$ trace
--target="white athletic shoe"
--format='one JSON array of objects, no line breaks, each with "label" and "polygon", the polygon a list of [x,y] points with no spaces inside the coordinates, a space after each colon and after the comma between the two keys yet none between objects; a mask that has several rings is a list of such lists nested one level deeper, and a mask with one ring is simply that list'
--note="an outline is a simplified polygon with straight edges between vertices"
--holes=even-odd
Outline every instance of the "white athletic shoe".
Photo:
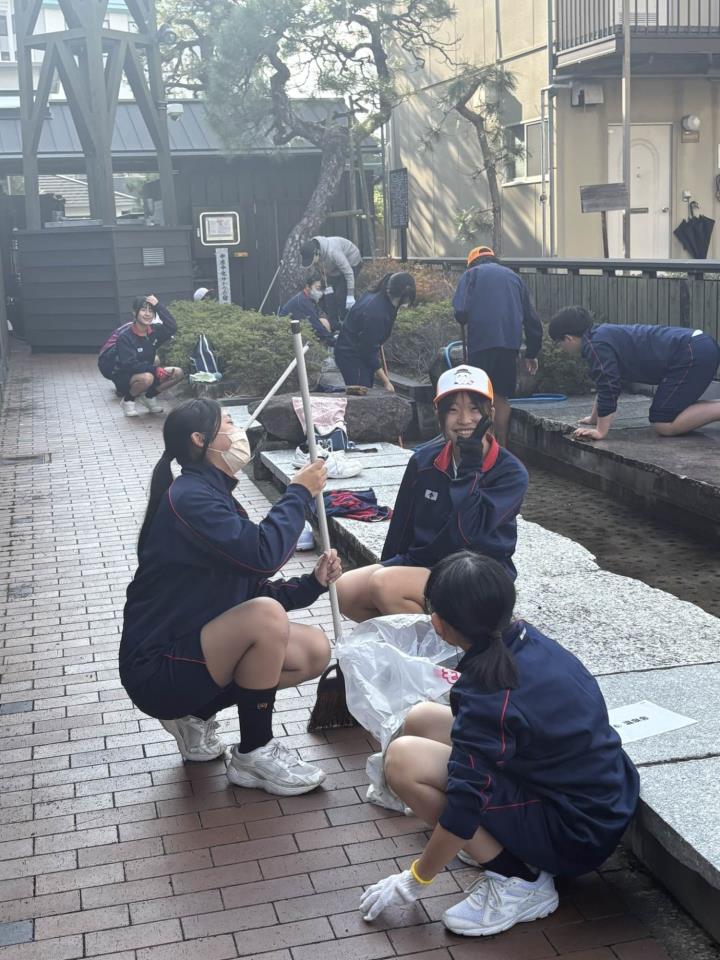
[{"label": "white athletic shoe", "polygon": [[135,417],[139,415],[139,413],[135,400],[123,400],[121,405],[124,415],[128,417]]},{"label": "white athletic shoe", "polygon": [[[309,452],[303,450],[301,446],[297,446],[293,458],[292,464],[295,469],[300,469],[310,463],[310,456]],[[318,457],[325,459],[329,456],[328,451],[319,446],[318,445],[317,450]]]},{"label": "white athletic shoe", "polygon": [[473,858],[467,853],[462,849],[457,855],[457,857],[460,861],[469,866],[480,869],[482,866],[480,862]]},{"label": "white athletic shoe", "polygon": [[359,474],[362,470],[362,465],[359,461],[348,458],[343,451],[334,451],[327,459],[326,463],[327,467],[327,474],[329,479],[344,479],[353,477]]},{"label": "white athletic shoe", "polygon": [[220,740],[217,734],[219,726],[214,717],[206,721],[192,716],[187,716],[182,718],[173,720],[160,720],[161,724],[175,739],[183,759],[197,762],[211,761],[224,755],[228,746]]},{"label": "white athletic shoe", "polygon": [[164,407],[157,397],[148,397],[144,394],[140,394],[136,399],[136,403],[142,404],[151,414],[162,414],[166,411]]},{"label": "white athletic shoe", "polygon": [[306,521],[296,547],[296,551],[309,551],[314,549],[315,545],[313,530],[309,522]]},{"label": "white athletic shoe", "polygon": [[278,740],[273,738],[269,743],[246,754],[241,754],[233,747],[227,771],[228,778],[233,785],[262,789],[269,793],[284,796],[290,796],[302,794],[312,791],[322,783],[326,775],[323,770],[301,760]]},{"label": "white athletic shoe", "polygon": [[516,877],[508,878],[488,870],[469,887],[467,898],[447,910],[442,917],[445,927],[454,933],[466,936],[491,936],[507,930],[521,922],[527,922],[546,917],[558,908],[558,897],[552,875],[542,871],[533,883]]}]

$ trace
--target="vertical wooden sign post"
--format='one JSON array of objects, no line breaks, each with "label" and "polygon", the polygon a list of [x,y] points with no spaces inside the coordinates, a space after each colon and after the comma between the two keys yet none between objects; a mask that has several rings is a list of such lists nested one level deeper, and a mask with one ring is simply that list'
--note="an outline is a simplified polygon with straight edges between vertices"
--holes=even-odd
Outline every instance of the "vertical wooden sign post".
[{"label": "vertical wooden sign post", "polygon": [[409,179],[407,167],[389,171],[389,188],[390,228],[400,230],[400,245],[401,259],[404,263],[407,259],[407,230],[409,223]]}]

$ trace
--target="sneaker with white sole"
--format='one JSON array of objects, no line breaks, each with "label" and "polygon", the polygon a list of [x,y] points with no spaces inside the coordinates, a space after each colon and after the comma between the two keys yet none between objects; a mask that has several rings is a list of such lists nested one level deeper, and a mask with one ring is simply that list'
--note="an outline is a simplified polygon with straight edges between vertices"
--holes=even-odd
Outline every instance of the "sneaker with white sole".
[{"label": "sneaker with white sole", "polygon": [[224,755],[228,746],[220,740],[217,734],[219,724],[213,717],[206,721],[193,716],[187,716],[182,718],[173,720],[160,720],[161,725],[175,738],[180,752],[184,760],[200,762],[211,761]]},{"label": "sneaker with white sole", "polygon": [[140,412],[137,407],[135,400],[123,400],[121,404],[122,409],[125,416],[130,417],[134,417],[139,416]]},{"label": "sneaker with white sole", "polygon": [[296,551],[309,551],[314,549],[315,545],[313,530],[311,525],[306,521],[302,532],[296,546]]},{"label": "sneaker with white sole", "polygon": [[151,414],[162,414],[166,411],[164,407],[157,397],[148,397],[144,394],[140,394],[136,399],[136,403],[141,403]]},{"label": "sneaker with white sole", "polygon": [[344,479],[353,477],[362,472],[362,465],[359,461],[347,457],[343,451],[334,451],[326,460],[328,479]]},{"label": "sneaker with white sole", "polygon": [[227,771],[228,778],[232,784],[243,787],[262,789],[269,793],[284,796],[292,796],[306,793],[315,789],[324,781],[326,774],[319,768],[299,759],[296,754],[274,738],[269,743],[246,754],[239,753],[237,747],[233,747]]},{"label": "sneaker with white sole", "polygon": [[[310,463],[310,455],[306,448],[307,448],[307,443],[297,446],[293,457],[292,464],[295,469],[300,469]],[[328,451],[319,446],[318,445],[317,450],[318,457],[325,459],[329,456]]]},{"label": "sneaker with white sole", "polygon": [[442,920],[445,927],[453,933],[465,936],[492,936],[507,930],[517,924],[543,918],[554,912],[558,906],[558,896],[552,876],[543,870],[533,882],[514,877],[505,877],[491,871],[486,871],[468,889],[468,896],[443,914]]},{"label": "sneaker with white sole", "polygon": [[458,852],[457,857],[461,862],[469,866],[477,868],[482,868],[482,864],[467,853],[463,850]]}]

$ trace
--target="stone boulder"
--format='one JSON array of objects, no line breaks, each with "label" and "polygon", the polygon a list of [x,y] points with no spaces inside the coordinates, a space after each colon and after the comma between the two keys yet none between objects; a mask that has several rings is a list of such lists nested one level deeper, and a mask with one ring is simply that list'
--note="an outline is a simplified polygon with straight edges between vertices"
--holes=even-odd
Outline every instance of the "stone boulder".
[{"label": "stone boulder", "polygon": [[[349,438],[355,442],[394,442],[408,427],[412,418],[412,406],[408,400],[398,395],[379,390],[372,390],[365,396],[347,396],[346,418]],[[292,444],[299,444],[305,439],[303,430],[292,404],[292,394],[282,394],[274,397],[260,415],[260,422],[269,435]],[[326,399],[332,395],[324,394],[312,394],[317,397]],[[257,404],[251,404],[248,409],[252,413]]]}]

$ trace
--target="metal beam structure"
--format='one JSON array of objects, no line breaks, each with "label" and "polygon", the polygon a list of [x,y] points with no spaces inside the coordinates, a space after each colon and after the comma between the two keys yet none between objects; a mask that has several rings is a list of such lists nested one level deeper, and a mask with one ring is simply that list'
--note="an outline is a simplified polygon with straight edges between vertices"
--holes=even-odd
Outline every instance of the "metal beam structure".
[{"label": "metal beam structure", "polygon": [[[177,226],[177,213],[167,126],[167,116],[159,56],[154,0],[125,0],[138,32],[104,29],[108,0],[58,0],[68,28],[63,32],[34,33],[43,0],[16,0],[16,22],[27,229],[41,229],[38,177],[38,146],[48,105],[50,91],[55,74],[60,78],[85,156],[91,217],[109,225],[116,223],[114,198],[111,143],[122,77],[124,72],[155,148],[166,226]],[[34,79],[32,54],[35,49],[44,52],[37,86]]]}]

